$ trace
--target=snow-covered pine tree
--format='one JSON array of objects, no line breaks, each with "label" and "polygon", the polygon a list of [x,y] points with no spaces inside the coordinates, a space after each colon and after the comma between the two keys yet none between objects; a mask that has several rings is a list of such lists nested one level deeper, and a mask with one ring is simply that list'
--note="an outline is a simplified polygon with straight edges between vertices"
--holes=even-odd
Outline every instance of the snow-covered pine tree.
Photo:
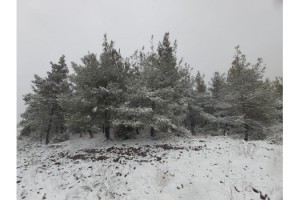
[{"label": "snow-covered pine tree", "polygon": [[47,73],[47,77],[44,79],[35,74],[35,80],[31,81],[34,85],[32,86],[33,90],[33,94],[28,94],[24,96],[24,101],[28,106],[25,112],[22,116],[24,119],[22,122],[23,125],[33,125],[34,129],[41,131],[41,138],[44,132],[46,132],[46,144],[48,144],[50,139],[50,132],[54,130],[58,135],[58,131],[63,132],[65,129],[65,112],[59,104],[59,100],[60,96],[70,90],[68,81],[67,77],[69,72],[67,66],[65,62],[65,56],[61,56],[57,65],[51,62],[51,71]]},{"label": "snow-covered pine tree", "polygon": [[[20,123],[20,124],[23,128],[21,132],[21,135],[30,135],[31,132],[35,132],[39,134],[40,140],[44,139],[43,138],[44,133],[46,129],[47,122],[49,119],[48,113],[48,109],[44,103],[40,95],[36,94],[29,93],[29,94],[24,95],[23,99],[27,107],[24,113],[21,114],[22,119]],[[40,78],[41,77],[35,76],[36,78]]]},{"label": "snow-covered pine tree", "polygon": [[239,46],[236,46],[236,52],[232,65],[228,72],[227,79],[226,89],[226,94],[224,98],[227,102],[231,104],[231,115],[236,116],[240,119],[241,123],[244,127],[245,131],[245,140],[248,140],[249,132],[250,129],[255,129],[256,137],[262,139],[264,138],[261,128],[261,123],[265,124],[273,120],[275,108],[274,105],[273,91],[263,79],[265,67],[262,66],[262,59],[260,58],[258,59],[256,64],[252,65],[246,60],[246,56],[240,51]]},{"label": "snow-covered pine tree", "polygon": [[[82,58],[83,65],[80,65],[73,63],[73,68],[75,73],[70,77],[73,84],[74,91],[71,97],[72,101],[71,108],[68,109],[70,113],[68,120],[69,125],[76,126],[80,125],[81,129],[91,132],[92,127],[100,127],[104,129],[106,139],[111,139],[110,130],[113,119],[112,120],[113,115],[112,111],[120,105],[124,98],[125,81],[129,68],[122,58],[120,52],[115,49],[113,40],[109,43],[105,34],[103,45],[103,51],[100,56],[99,61],[96,55],[90,53]],[[77,124],[76,122],[81,121],[81,123]]]},{"label": "snow-covered pine tree", "polygon": [[125,62],[121,56],[120,51],[117,51],[114,47],[114,43],[112,40],[109,44],[105,34],[103,45],[102,43],[103,48],[103,52],[100,56],[100,63],[101,69],[104,74],[103,79],[104,83],[103,88],[105,89],[109,89],[109,92],[103,94],[104,113],[103,117],[104,121],[104,127],[107,140],[110,138],[110,128],[112,124],[112,109],[119,106],[122,101],[123,101],[124,97],[125,84],[126,78],[129,68],[128,64]]},{"label": "snow-covered pine tree", "polygon": [[281,77],[275,77],[275,80],[271,83],[274,90],[274,96],[276,100],[275,106],[276,108],[277,113],[276,115],[279,122],[282,122],[283,118],[283,78]]},{"label": "snow-covered pine tree", "polygon": [[204,75],[201,76],[200,72],[198,70],[196,77],[195,76],[196,89],[198,92],[199,93],[204,93],[206,92],[206,88],[207,88],[205,83],[204,80]]},{"label": "snow-covered pine tree", "polygon": [[282,99],[283,95],[283,78],[281,77],[275,77],[275,79],[272,84],[273,84],[275,90],[275,94],[277,98]]},{"label": "snow-covered pine tree", "polygon": [[166,131],[173,131],[178,128],[178,120],[176,120],[176,114],[181,107],[177,104],[178,100],[176,94],[176,86],[180,79],[179,68],[176,56],[176,51],[177,45],[175,40],[173,45],[170,43],[169,32],[164,35],[163,41],[158,44],[156,53],[153,46],[151,52],[143,56],[143,60],[141,62],[142,76],[145,81],[145,86],[149,91],[149,98],[151,102],[151,107],[153,111],[153,116],[151,121],[150,132],[151,136],[155,136],[155,130]]},{"label": "snow-covered pine tree", "polygon": [[118,138],[127,139],[134,137],[134,135],[139,134],[139,130],[145,128],[150,124],[153,113],[151,106],[151,101],[147,89],[143,87],[136,85],[139,82],[135,82],[135,84],[135,85],[127,85],[127,87],[124,102],[118,107],[114,109],[114,117],[113,124],[116,128],[116,134],[115,134]]},{"label": "snow-covered pine tree", "polygon": [[122,87],[122,99],[117,106],[114,107],[112,111],[113,115],[112,125],[115,127],[115,137],[123,139],[128,139],[133,137],[138,134],[140,129],[146,127],[150,122],[151,117],[152,113],[151,105],[147,97],[148,90],[145,86],[144,82],[141,77],[141,73],[140,68],[141,67],[140,62],[143,58],[142,57],[142,53],[138,55],[138,51],[136,51],[133,56],[125,61],[125,65],[128,66],[125,74],[124,75],[124,87]]},{"label": "snow-covered pine tree", "polygon": [[72,66],[75,73],[70,76],[73,92],[67,94],[61,98],[61,104],[67,111],[68,116],[67,119],[68,128],[73,131],[80,132],[89,132],[91,138],[92,136],[93,138],[92,129],[97,122],[99,127],[101,124],[98,119],[101,114],[98,109],[96,109],[98,99],[97,96],[93,90],[98,87],[100,87],[101,75],[100,64],[95,54],[89,53],[81,59],[83,64],[83,66],[72,62]]},{"label": "snow-covered pine tree", "polygon": [[225,86],[226,80],[225,74],[220,74],[219,72],[215,72],[213,75],[213,77],[211,79],[211,83],[210,83],[211,85],[209,89],[209,91],[211,91],[214,98],[219,99],[222,95],[223,87]]},{"label": "snow-covered pine tree", "polygon": [[215,109],[212,96],[207,92],[201,92],[200,94],[198,89],[194,86],[192,88],[191,94],[188,99],[188,106],[186,109],[187,114],[186,117],[185,121],[190,129],[193,135],[197,132],[202,132],[208,130],[215,129],[213,128],[217,123],[217,118],[218,117],[214,116],[216,110]]}]

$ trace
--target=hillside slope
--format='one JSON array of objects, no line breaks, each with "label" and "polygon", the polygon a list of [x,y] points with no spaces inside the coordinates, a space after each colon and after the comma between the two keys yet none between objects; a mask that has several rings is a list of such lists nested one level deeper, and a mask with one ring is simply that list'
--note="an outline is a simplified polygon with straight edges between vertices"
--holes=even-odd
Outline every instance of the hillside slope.
[{"label": "hillside slope", "polygon": [[24,139],[18,141],[17,162],[17,199],[41,199],[74,200],[85,199],[89,200],[110,199],[126,199],[130,200],[139,199],[159,199],[163,200],[180,199],[196,200],[203,199],[260,199],[267,194],[270,199],[282,199],[282,146],[271,144],[265,141],[246,142],[223,137],[209,137],[175,138],[160,140],[154,140],[141,138],[119,142],[113,141],[107,142],[102,135],[96,134],[93,139],[74,136],[68,141],[46,146],[42,144],[30,143]]}]

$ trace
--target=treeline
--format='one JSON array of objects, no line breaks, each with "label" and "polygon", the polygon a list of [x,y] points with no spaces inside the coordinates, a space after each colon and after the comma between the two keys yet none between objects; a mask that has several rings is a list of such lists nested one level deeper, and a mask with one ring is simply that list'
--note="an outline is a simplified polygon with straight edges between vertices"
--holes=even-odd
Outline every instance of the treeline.
[{"label": "treeline", "polygon": [[152,39],[150,52],[146,52],[144,49],[137,51],[130,58],[123,58],[120,51],[116,49],[113,41],[109,41],[105,34],[100,57],[93,53],[89,53],[82,58],[82,63],[71,63],[74,73],[70,75],[65,60],[65,56],[62,56],[57,64],[51,62],[51,70],[44,79],[35,74],[32,87],[33,92],[24,96],[24,100],[27,107],[26,111],[22,114],[22,120],[20,124],[24,127],[22,133],[24,135],[34,132],[48,144],[51,139],[61,137],[65,132],[74,133],[89,133],[92,138],[94,133],[101,131],[109,141],[113,136],[124,139],[131,138],[143,131],[147,130],[153,138],[157,133],[169,133],[179,135],[189,133],[194,134],[198,133],[217,132],[225,135],[233,132],[243,134],[245,140],[252,139],[264,139],[265,135],[262,127],[282,121],[282,78],[276,78],[273,82],[263,77],[265,68],[260,57],[254,65],[248,62],[238,46],[227,74],[214,73],[209,86],[205,84],[203,75],[198,72],[195,77],[191,75],[191,67],[176,57],[177,41],[171,42],[167,32],[155,48]]}]

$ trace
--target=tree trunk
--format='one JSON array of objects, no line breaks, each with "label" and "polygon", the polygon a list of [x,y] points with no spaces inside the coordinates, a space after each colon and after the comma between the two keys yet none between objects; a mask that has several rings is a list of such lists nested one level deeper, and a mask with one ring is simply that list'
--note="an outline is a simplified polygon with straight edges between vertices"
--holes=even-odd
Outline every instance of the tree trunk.
[{"label": "tree trunk", "polygon": [[246,122],[246,110],[244,102],[244,98],[242,95],[241,99],[242,103],[242,113],[244,117],[244,123],[245,135],[244,140],[247,141],[248,141],[249,131],[249,127]]},{"label": "tree trunk", "polygon": [[195,135],[195,129],[194,131],[195,127],[195,124],[193,118],[191,120],[191,131],[192,135]]},{"label": "tree trunk", "polygon": [[106,109],[104,113],[104,125],[105,123],[104,128],[106,140],[111,140],[110,132],[110,128],[109,124],[110,120],[110,114],[108,110]]},{"label": "tree trunk", "polygon": [[44,141],[43,140],[44,128],[44,121],[46,120],[42,119],[41,127],[42,127],[40,134],[40,142]]},{"label": "tree trunk", "polygon": [[88,132],[90,136],[90,138],[93,138],[94,136],[91,130],[92,129],[88,129]]},{"label": "tree trunk", "polygon": [[54,108],[52,108],[51,111],[49,123],[48,128],[46,134],[46,142],[45,140],[46,146],[49,142],[49,138],[52,124],[52,117],[54,112]]},{"label": "tree trunk", "polygon": [[245,135],[244,140],[247,141],[248,141],[249,137],[248,139],[249,133],[249,127],[245,122],[244,126],[245,130]]},{"label": "tree trunk", "polygon": [[[151,125],[150,132],[151,137],[154,137],[155,135],[155,130]],[[151,107],[154,112],[155,108],[156,107],[154,102],[152,102]]]},{"label": "tree trunk", "polygon": [[57,139],[58,135],[58,131],[59,127],[57,125],[55,128],[55,132],[56,136],[55,136]]},{"label": "tree trunk", "polygon": [[44,141],[43,140],[43,137],[44,129],[43,127],[40,134],[40,142]]},{"label": "tree trunk", "polygon": [[105,126],[105,134],[106,140],[111,140],[110,133],[110,126]]},{"label": "tree trunk", "polygon": [[246,131],[244,140],[247,141],[248,141],[248,132]]},{"label": "tree trunk", "polygon": [[136,127],[136,134],[139,135],[139,129],[140,128]]},{"label": "tree trunk", "polygon": [[63,134],[64,128],[61,124],[60,129],[61,134]]},{"label": "tree trunk", "polygon": [[188,108],[190,121],[191,131],[192,135],[195,135],[195,130],[194,132],[195,125],[194,116],[193,118],[192,108],[190,104],[188,104]]},{"label": "tree trunk", "polygon": [[155,137],[155,131],[153,127],[151,125],[150,132],[151,137]]}]

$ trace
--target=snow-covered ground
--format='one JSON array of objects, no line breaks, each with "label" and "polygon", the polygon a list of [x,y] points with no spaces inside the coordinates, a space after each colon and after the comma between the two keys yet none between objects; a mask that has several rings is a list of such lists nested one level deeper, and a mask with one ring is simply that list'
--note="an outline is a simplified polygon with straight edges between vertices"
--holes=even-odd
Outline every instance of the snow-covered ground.
[{"label": "snow-covered ground", "polygon": [[172,200],[179,199],[198,200],[202,199],[207,200],[259,199],[267,194],[272,200],[282,199],[282,145],[271,144],[266,141],[255,141],[247,142],[226,137],[201,137],[181,138],[175,137],[168,139],[157,140],[140,138],[120,142],[114,141],[106,142],[102,134],[97,134],[92,139],[87,136],[80,138],[76,135],[72,136],[70,141],[49,145],[30,143],[24,139],[18,140],[17,163],[17,198],[33,200],[41,199],[74,200],[85,199],[89,200],[110,199],[130,199]]}]

